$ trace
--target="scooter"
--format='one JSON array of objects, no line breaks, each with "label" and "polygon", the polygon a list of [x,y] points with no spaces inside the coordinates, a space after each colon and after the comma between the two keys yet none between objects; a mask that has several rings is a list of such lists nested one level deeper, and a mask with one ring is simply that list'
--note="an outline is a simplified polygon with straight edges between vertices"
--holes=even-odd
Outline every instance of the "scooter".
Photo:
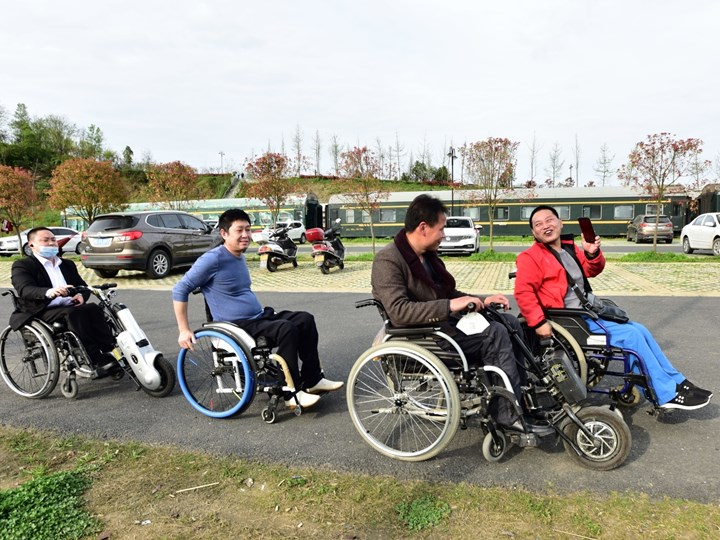
[{"label": "scooter", "polygon": [[296,244],[288,235],[289,227],[280,227],[271,233],[268,241],[259,247],[258,252],[260,256],[260,268],[265,268],[271,272],[275,272],[278,266],[285,264],[292,263],[293,267],[297,267],[297,253],[298,249]]},{"label": "scooter", "polygon": [[312,256],[316,266],[319,267],[323,274],[328,274],[331,268],[337,266],[341,271],[344,267],[345,248],[340,237],[340,225],[341,219],[336,219],[331,228],[324,231],[320,228],[316,228],[306,231],[306,238],[312,242]]}]

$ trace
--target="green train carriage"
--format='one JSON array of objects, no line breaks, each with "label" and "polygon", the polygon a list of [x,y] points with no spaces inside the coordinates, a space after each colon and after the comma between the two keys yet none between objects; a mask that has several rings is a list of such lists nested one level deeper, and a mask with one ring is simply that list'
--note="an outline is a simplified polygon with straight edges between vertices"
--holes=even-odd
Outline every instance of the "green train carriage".
[{"label": "green train carriage", "polygon": [[[529,236],[528,220],[532,209],[541,204],[552,205],[567,224],[566,231],[580,233],[576,220],[580,217],[590,217],[599,236],[618,237],[626,235],[628,222],[640,214],[655,214],[657,205],[647,196],[625,187],[595,187],[591,188],[539,188],[530,193],[523,189],[519,189],[499,202],[494,209],[493,236]],[[421,192],[392,192],[373,212],[373,224],[376,237],[392,237],[403,225],[408,204]],[[449,214],[471,216],[475,223],[483,227],[482,234],[489,235],[489,224],[488,205],[476,202],[482,193],[469,190],[447,190],[427,192],[445,202]],[[338,218],[342,220],[344,237],[370,237],[370,220],[368,215],[344,196],[333,195],[326,206],[326,224]],[[660,207],[660,212],[671,217],[676,235],[687,221],[690,198],[684,193],[665,196]]]}]

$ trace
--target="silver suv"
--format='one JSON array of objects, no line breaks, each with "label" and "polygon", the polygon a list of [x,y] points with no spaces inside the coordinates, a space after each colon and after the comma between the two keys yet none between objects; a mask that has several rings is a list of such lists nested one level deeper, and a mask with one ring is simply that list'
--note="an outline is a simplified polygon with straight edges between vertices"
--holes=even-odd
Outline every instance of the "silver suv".
[{"label": "silver suv", "polygon": [[206,251],[214,245],[214,238],[211,234],[212,229],[200,219],[185,212],[177,211],[145,211],[141,212],[123,212],[101,215],[94,219],[87,230],[83,232],[80,253],[82,263],[86,268],[93,269],[98,276],[105,278],[115,277],[121,269],[145,271],[149,277],[156,279],[166,277],[171,269],[190,265]]}]

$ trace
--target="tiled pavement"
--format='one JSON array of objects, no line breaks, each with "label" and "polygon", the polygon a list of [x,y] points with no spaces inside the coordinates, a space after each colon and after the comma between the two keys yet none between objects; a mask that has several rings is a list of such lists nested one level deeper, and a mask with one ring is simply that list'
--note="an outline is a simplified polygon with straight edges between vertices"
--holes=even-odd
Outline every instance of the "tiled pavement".
[{"label": "tiled pavement", "polygon": [[[601,275],[591,281],[596,293],[609,296],[720,296],[720,263],[685,263],[669,264],[647,263],[619,263],[610,261]],[[344,270],[333,269],[329,275],[324,275],[308,261],[300,261],[297,269],[288,265],[280,267],[274,274],[260,269],[257,261],[250,261],[250,268],[254,291],[274,291],[300,292],[309,291],[370,293],[370,262],[347,262]],[[447,260],[446,265],[457,281],[457,289],[479,293],[500,292],[511,295],[513,284],[507,275],[514,267],[514,263],[494,263]],[[182,271],[176,272],[163,279],[155,280],[148,279],[142,272],[121,272],[116,278],[109,280],[99,278],[91,271],[78,264],[81,275],[90,284],[113,281],[125,288],[169,290],[182,275]],[[0,287],[10,287],[10,261],[0,261]]]}]

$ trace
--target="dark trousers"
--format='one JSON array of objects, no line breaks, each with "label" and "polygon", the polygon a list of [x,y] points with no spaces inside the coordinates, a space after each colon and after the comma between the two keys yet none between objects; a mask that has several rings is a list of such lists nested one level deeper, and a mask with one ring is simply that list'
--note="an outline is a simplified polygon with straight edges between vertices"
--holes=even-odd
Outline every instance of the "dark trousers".
[{"label": "dark trousers", "polygon": [[115,339],[105,321],[102,308],[98,304],[88,303],[77,306],[67,306],[49,309],[42,313],[40,317],[49,324],[65,318],[69,330],[76,334],[89,354],[91,361],[96,365],[102,361],[101,356],[102,352],[109,352],[115,347]]},{"label": "dark trousers", "polygon": [[[460,331],[452,337],[460,345],[470,364],[493,365],[503,370],[508,377],[519,403],[521,403],[521,387],[526,381],[526,374],[517,363],[521,358],[516,350],[507,328],[500,322],[490,321],[490,326],[480,334],[466,335]],[[512,405],[507,399],[501,397],[494,400],[490,408],[490,414],[498,422],[505,425],[510,425],[519,418]],[[516,330],[521,332],[521,326],[517,318],[508,314],[503,314],[507,322]],[[497,384],[502,384],[491,374],[491,381]]]},{"label": "dark trousers", "polygon": [[277,347],[277,352],[287,363],[297,390],[313,387],[323,376],[318,353],[319,336],[314,318],[312,314],[300,311],[282,311],[275,314],[271,308],[265,308],[263,315],[259,319],[233,321],[239,326],[255,338],[263,336],[273,341]]}]

